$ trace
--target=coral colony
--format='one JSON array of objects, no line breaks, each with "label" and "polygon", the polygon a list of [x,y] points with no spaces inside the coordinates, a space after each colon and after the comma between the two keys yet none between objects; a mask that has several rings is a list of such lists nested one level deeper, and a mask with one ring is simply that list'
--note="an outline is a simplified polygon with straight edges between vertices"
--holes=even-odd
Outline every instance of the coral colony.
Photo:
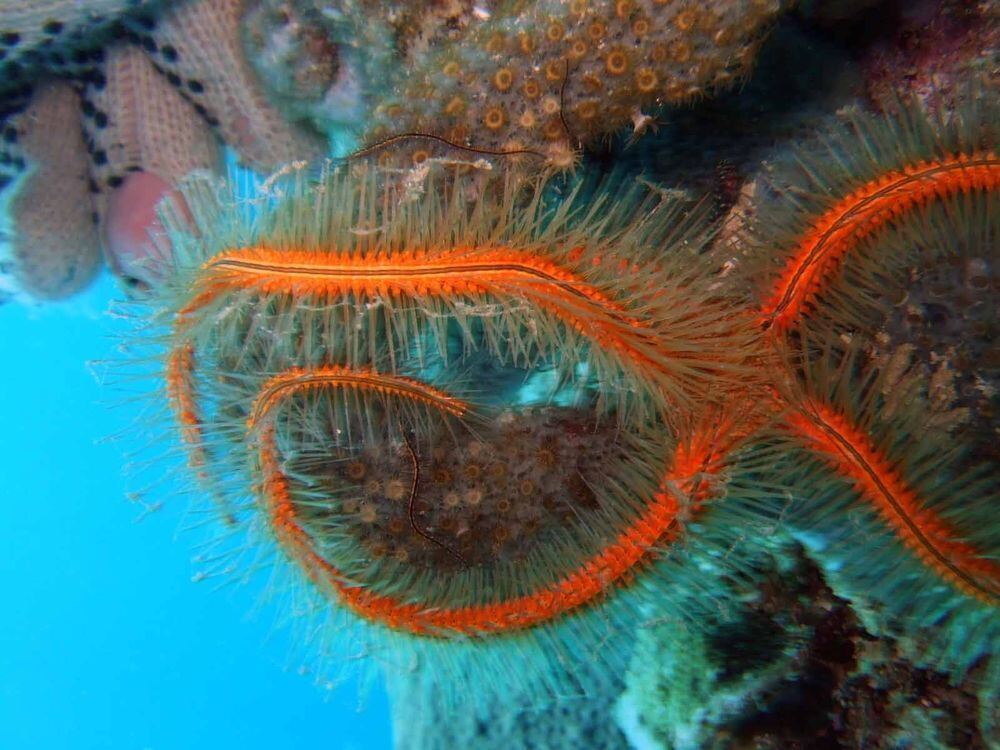
[{"label": "coral colony", "polygon": [[[223,532],[207,558],[207,574],[270,555],[307,598],[323,649],[425,674],[442,704],[474,700],[481,708],[513,686],[527,703],[593,694],[629,667],[637,631],[668,620],[693,633],[724,621],[759,587],[774,535],[793,538],[822,563],[836,590],[907,639],[914,663],[975,687],[982,732],[996,731],[1000,664],[1000,525],[997,518],[994,316],[1000,205],[996,90],[986,81],[966,80],[953,107],[901,96],[883,114],[844,114],[821,133],[801,138],[744,197],[736,230],[724,242],[710,204],[620,172],[600,177],[576,173],[581,147],[630,123],[634,138],[653,127],[652,107],[698,99],[744,76],[782,2],[570,2],[519,3],[452,36],[441,19],[406,6],[355,33],[375,47],[392,26],[406,64],[368,115],[365,146],[343,159],[287,166],[248,199],[212,174],[181,175],[216,158],[200,130],[182,127],[168,166],[155,168],[157,149],[131,157],[104,146],[123,116],[132,82],[192,108],[254,165],[282,164],[316,145],[249,93],[244,66],[229,78],[213,74],[200,47],[232,34],[233,4],[197,2],[148,24],[129,16],[129,43],[106,55],[101,81],[89,80],[83,101],[100,229],[115,242],[118,190],[137,175],[159,173],[150,206],[163,195],[157,240],[123,238],[113,261],[144,281],[134,361],[154,364],[195,495],[209,499]],[[345,97],[378,66],[344,50],[341,69],[309,68]],[[28,112],[72,109],[75,93],[53,87],[36,90]],[[24,283],[39,295],[58,294],[35,265],[61,266],[37,255],[18,266]],[[906,308],[924,299],[951,311],[953,325],[932,325]],[[255,11],[245,44],[268,49],[267,11]],[[292,40],[318,61],[323,50],[301,33]],[[40,159],[44,167],[77,158],[68,148]],[[29,128],[19,138],[29,158],[37,147]]]},{"label": "coral colony", "polygon": [[[769,24],[785,5],[777,0],[758,0],[742,3],[714,0],[698,3],[678,3],[662,0],[640,3],[627,0],[597,3],[581,2],[540,2],[513,17],[499,17],[480,25],[461,43],[429,55],[394,87],[386,101],[375,108],[369,140],[395,137],[398,133],[431,132],[457,144],[471,141],[480,149],[533,152],[560,168],[573,165],[579,145],[628,125],[641,132],[653,122],[643,110],[663,103],[685,103],[730,85],[746,73]],[[414,160],[435,152],[429,144],[409,150]]]}]

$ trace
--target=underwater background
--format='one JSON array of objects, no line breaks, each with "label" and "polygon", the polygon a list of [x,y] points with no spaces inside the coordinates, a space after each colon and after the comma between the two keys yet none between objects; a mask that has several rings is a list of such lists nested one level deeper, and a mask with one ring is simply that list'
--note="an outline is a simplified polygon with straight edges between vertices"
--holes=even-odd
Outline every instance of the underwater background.
[{"label": "underwater background", "polygon": [[103,279],[74,300],[42,307],[0,306],[0,336],[6,342],[0,403],[5,425],[0,471],[2,476],[0,585],[6,596],[0,619],[0,747],[4,750],[181,750],[187,748],[266,748],[321,747],[333,750],[374,750],[391,747],[388,710],[382,688],[371,688],[361,698],[356,682],[328,692],[296,671],[290,629],[275,627],[276,609],[261,603],[267,576],[259,575],[247,586],[221,588],[211,581],[192,584],[194,568],[183,502],[168,503],[151,514],[129,501],[121,457],[133,447],[137,432],[112,441],[135,415],[102,385],[103,360],[112,357],[125,324],[108,314],[109,305],[121,296],[110,278]]}]

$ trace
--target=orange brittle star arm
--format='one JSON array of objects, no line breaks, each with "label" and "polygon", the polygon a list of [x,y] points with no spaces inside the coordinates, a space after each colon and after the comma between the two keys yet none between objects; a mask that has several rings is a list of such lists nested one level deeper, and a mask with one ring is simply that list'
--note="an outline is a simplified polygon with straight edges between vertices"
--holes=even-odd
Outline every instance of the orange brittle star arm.
[{"label": "orange brittle star arm", "polygon": [[879,230],[898,215],[935,199],[971,190],[994,190],[1000,187],[1000,159],[993,152],[952,157],[914,165],[898,171],[891,171],[867,183],[838,202],[818,217],[800,239],[773,292],[761,311],[761,325],[776,332],[784,331],[794,323],[830,273],[849,250],[865,237]]},{"label": "orange brittle star arm", "polygon": [[717,443],[718,431],[699,433],[677,449],[659,490],[636,519],[613,542],[565,577],[530,594],[495,603],[451,608],[406,602],[390,596],[375,593],[348,579],[314,550],[307,533],[298,521],[287,477],[283,474],[270,415],[284,399],[298,390],[331,387],[371,388],[403,398],[414,399],[459,415],[467,406],[444,393],[409,379],[335,367],[278,375],[263,388],[247,425],[257,431],[262,481],[263,500],[278,540],[317,585],[333,591],[343,604],[362,617],[396,629],[428,636],[455,634],[479,636],[525,629],[554,619],[594,600],[646,561],[652,549],[675,535],[683,497],[701,498],[699,474],[713,467],[724,455]]},{"label": "orange brittle star arm", "polygon": [[553,262],[512,248],[454,248],[439,254],[402,253],[395,257],[368,257],[256,247],[226,251],[209,260],[203,268],[202,290],[180,314],[186,317],[227,290],[249,289],[321,298],[337,298],[349,294],[367,297],[399,295],[437,299],[487,294],[503,299],[515,296],[526,298],[559,318],[571,328],[640,367],[655,366],[664,358],[663,345],[652,336],[649,326],[591,284]]},{"label": "orange brittle star arm", "polygon": [[183,343],[173,349],[168,357],[166,373],[167,396],[181,429],[182,440],[189,447],[188,462],[190,467],[198,473],[199,478],[203,478],[204,468],[206,462],[201,433],[201,419],[193,390],[192,375],[194,364],[194,347],[189,343]]},{"label": "orange brittle star arm", "polygon": [[933,510],[921,506],[920,496],[904,479],[891,463],[863,432],[829,406],[811,400],[800,410],[790,412],[787,418],[792,429],[820,454],[824,461],[841,476],[850,479],[863,498],[875,508],[907,546],[940,576],[965,593],[993,606],[1000,604],[1000,564],[984,558],[972,545],[959,540],[959,534]]}]

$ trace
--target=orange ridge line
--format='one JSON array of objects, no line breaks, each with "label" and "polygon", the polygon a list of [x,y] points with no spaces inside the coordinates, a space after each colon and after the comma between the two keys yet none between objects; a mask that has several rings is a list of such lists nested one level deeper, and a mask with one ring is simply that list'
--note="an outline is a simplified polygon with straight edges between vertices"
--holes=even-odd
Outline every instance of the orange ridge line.
[{"label": "orange ridge line", "polygon": [[762,309],[760,322],[763,327],[783,331],[790,327],[819,288],[823,278],[852,246],[881,228],[897,216],[919,205],[963,191],[997,189],[1000,185],[1000,161],[994,153],[959,155],[914,165],[888,172],[862,186],[821,214],[804,233],[776,285],[775,291]]},{"label": "orange ridge line", "polygon": [[[277,538],[317,585],[332,588],[344,605],[362,617],[392,628],[426,636],[459,635],[482,636],[527,628],[553,619],[594,600],[646,559],[651,549],[668,535],[675,536],[681,504],[673,487],[700,502],[705,493],[698,477],[726,454],[716,443],[722,425],[709,432],[700,432],[676,450],[670,471],[666,472],[657,493],[636,520],[611,544],[560,580],[533,593],[501,602],[448,609],[403,602],[393,597],[373,593],[363,586],[351,581],[313,549],[307,533],[298,521],[287,478],[283,472],[275,441],[273,421],[263,421],[280,404],[279,395],[287,395],[305,387],[339,386],[384,388],[398,397],[416,398],[415,380],[407,390],[379,381],[386,377],[370,372],[356,372],[350,382],[343,380],[344,368],[337,368],[337,377],[309,381],[281,375],[264,407],[247,423],[259,432],[259,458],[263,477],[261,488]],[[442,404],[440,392],[426,398],[426,403]]]},{"label": "orange ridge line", "polygon": [[[829,406],[815,401],[807,401],[800,411],[791,411],[787,418],[790,426],[802,438],[840,475],[850,479],[863,498],[871,503],[908,546],[939,575],[965,593],[994,606],[1000,605],[1000,564],[982,558],[972,545],[956,540],[957,534],[933,509],[921,508],[919,495],[904,479],[893,465],[871,441],[866,434]],[[992,583],[988,585],[978,579],[976,575]]]}]

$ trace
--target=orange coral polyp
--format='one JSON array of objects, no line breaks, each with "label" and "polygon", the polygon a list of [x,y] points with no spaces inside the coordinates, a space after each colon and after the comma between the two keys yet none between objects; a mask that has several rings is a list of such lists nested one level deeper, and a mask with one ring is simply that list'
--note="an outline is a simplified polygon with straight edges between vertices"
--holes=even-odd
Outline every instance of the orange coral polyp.
[{"label": "orange coral polyp", "polygon": [[300,390],[327,387],[369,388],[446,409],[462,403],[417,381],[365,371],[354,371],[336,367],[311,372],[302,370],[277,376],[264,386],[247,425],[257,433],[263,502],[279,543],[317,585],[333,592],[344,606],[364,618],[390,628],[428,637],[485,636],[516,631],[548,622],[597,600],[647,561],[652,549],[672,539],[679,530],[678,521],[683,505],[704,495],[700,475],[717,468],[726,453],[718,441],[718,427],[711,432],[699,432],[676,449],[658,490],[639,516],[608,546],[559,580],[530,594],[499,602],[454,608],[409,602],[373,592],[363,585],[352,581],[315,551],[297,516],[287,477],[283,473],[275,439],[273,420],[267,419],[287,396]]},{"label": "orange coral polyp", "polygon": [[886,173],[862,186],[820,215],[802,235],[776,285],[775,290],[762,309],[761,324],[776,333],[785,331],[797,321],[846,253],[864,238],[879,230],[900,214],[939,198],[970,190],[994,190],[1000,187],[1000,158],[991,152],[955,156],[918,164]]},{"label": "orange coral polyp", "polygon": [[923,506],[919,495],[864,432],[831,407],[813,399],[788,414],[787,421],[792,430],[841,476],[850,480],[865,501],[871,504],[895,531],[898,537],[919,556],[922,561],[961,591],[986,603],[996,605],[1000,600],[1000,564],[986,558],[970,544],[963,542],[955,529],[931,509]]}]

